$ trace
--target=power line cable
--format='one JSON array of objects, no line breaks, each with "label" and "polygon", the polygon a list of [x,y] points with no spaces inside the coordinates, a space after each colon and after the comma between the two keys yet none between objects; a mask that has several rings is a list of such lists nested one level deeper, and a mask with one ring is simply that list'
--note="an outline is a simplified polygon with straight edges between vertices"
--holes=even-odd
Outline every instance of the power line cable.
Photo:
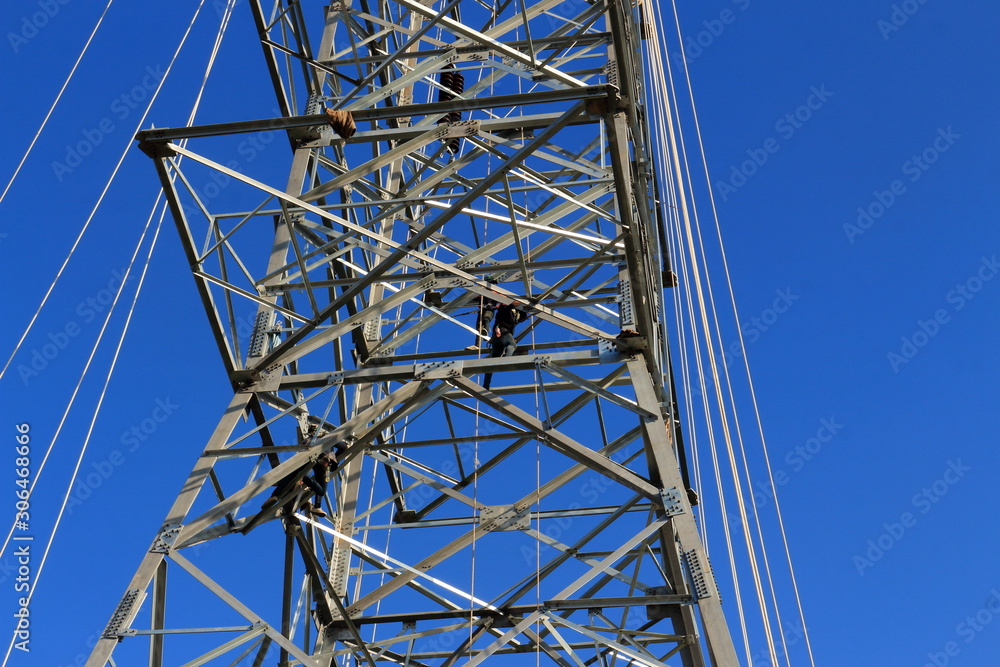
[{"label": "power line cable", "polygon": [[82,49],[44,118],[42,122],[0,196],[0,204],[2,202],[39,138],[75,73],[114,0],[109,0]]},{"label": "power line cable", "polygon": [[[133,298],[85,438],[42,557],[27,597],[29,601],[36,588],[59,526],[102,405],[150,263],[152,255],[167,208],[164,204]],[[103,323],[100,331],[57,429],[46,451],[29,491],[29,499],[38,482],[40,475],[62,429],[101,342],[134,265],[135,259],[144,242],[162,195],[162,191],[153,206],[145,227],[132,255],[129,265]],[[189,118],[189,125],[193,122],[223,37],[236,0],[230,0],[223,16],[202,82]],[[201,12],[205,0],[201,0],[139,122],[141,127]],[[102,192],[84,227],[89,225],[122,164],[128,149],[127,146]],[[17,636],[16,629],[0,667],[6,665]],[[46,295],[46,300],[59,277],[58,274]],[[10,539],[10,532],[0,552],[6,549]],[[68,262],[69,255],[60,270],[60,275]],[[39,311],[45,304],[44,298]]]}]

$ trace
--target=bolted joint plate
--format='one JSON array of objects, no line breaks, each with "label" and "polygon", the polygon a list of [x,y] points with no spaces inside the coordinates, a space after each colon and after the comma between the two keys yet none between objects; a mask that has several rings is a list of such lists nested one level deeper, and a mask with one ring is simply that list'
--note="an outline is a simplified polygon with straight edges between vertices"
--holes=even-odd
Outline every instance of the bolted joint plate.
[{"label": "bolted joint plate", "polygon": [[121,640],[125,631],[131,623],[137,613],[146,594],[141,590],[137,588],[127,590],[112,616],[102,635],[103,638]]},{"label": "bolted joint plate", "polygon": [[442,124],[438,133],[439,138],[465,137],[470,136],[477,136],[480,131],[480,121],[476,120],[466,120]]},{"label": "bolted joint plate", "polygon": [[366,340],[374,342],[380,340],[380,328],[382,325],[382,319],[378,317],[374,317],[364,322],[363,334]]},{"label": "bolted joint plate", "polygon": [[248,353],[248,357],[257,357],[262,356],[266,351],[267,335],[271,326],[271,318],[273,311],[262,311],[257,314],[251,335]]},{"label": "bolted joint plate", "polygon": [[663,505],[665,516],[671,517],[686,513],[683,505],[681,491],[675,487],[669,487],[660,491],[661,500]]},{"label": "bolted joint plate", "polygon": [[[291,128],[288,133],[293,140],[301,142],[311,142],[332,137],[332,129],[326,124],[313,126]],[[324,103],[322,98],[318,95],[314,93],[309,95],[305,106],[303,116],[324,114]]]},{"label": "bolted joint plate", "polygon": [[626,328],[633,327],[635,323],[634,320],[631,284],[627,278],[621,278],[618,284],[618,293],[617,297],[619,305],[620,315],[620,323],[622,328]]},{"label": "bolted joint plate", "polygon": [[444,379],[461,376],[464,364],[462,360],[445,360],[431,363],[415,364],[414,377],[417,380]]},{"label": "bolted joint plate", "polygon": [[530,507],[525,507],[519,510],[514,505],[484,506],[480,511],[480,524],[486,524],[482,529],[487,532],[519,530],[526,530],[530,528]]},{"label": "bolted joint plate", "polygon": [[[647,620],[654,621],[666,619],[671,617],[678,607],[678,603],[675,602],[671,603],[665,602],[658,604],[649,604],[646,606]],[[668,596],[672,595],[673,591],[668,587],[662,585],[657,587],[650,587],[646,592],[649,597]]]},{"label": "bolted joint plate", "polygon": [[176,156],[176,151],[172,148],[170,143],[166,141],[141,140],[138,145],[139,149],[148,156],[155,159],[164,159]]},{"label": "bolted joint plate", "polygon": [[686,551],[682,551],[682,560],[686,566],[690,582],[697,598],[702,599],[711,597],[712,594],[710,584],[709,575],[702,566],[699,554],[695,549]]},{"label": "bolted joint plate", "polygon": [[279,388],[282,377],[282,372],[283,368],[281,364],[275,364],[261,371],[252,388],[254,392],[265,391],[275,391]]},{"label": "bolted joint plate", "polygon": [[616,345],[614,340],[606,339],[598,339],[598,344],[599,358],[601,363],[614,363],[620,361],[622,358],[621,354]]},{"label": "bolted joint plate", "polygon": [[150,550],[153,553],[168,553],[173,550],[176,540],[180,533],[182,525],[178,524],[169,524],[157,535]]}]

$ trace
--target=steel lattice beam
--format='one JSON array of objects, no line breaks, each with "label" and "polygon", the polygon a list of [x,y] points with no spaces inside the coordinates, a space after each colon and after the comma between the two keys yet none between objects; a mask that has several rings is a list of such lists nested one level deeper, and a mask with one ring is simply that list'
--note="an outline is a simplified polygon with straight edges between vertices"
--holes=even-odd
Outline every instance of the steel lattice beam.
[{"label": "steel lattice beam", "polygon": [[[576,3],[391,0],[336,1],[320,16],[296,2],[249,3],[282,117],[141,132],[138,145],[153,159],[234,394],[87,664],[102,667],[149,635],[148,664],[351,664],[451,665],[516,664],[528,652],[546,663],[574,667],[620,658],[638,664],[735,667],[739,665],[682,480],[665,389],[660,267],[644,116],[637,6],[621,0]],[[285,132],[292,150],[283,182],[238,172],[205,141],[265,130]],[[530,317],[518,332],[518,355],[493,358],[476,322],[485,299],[516,305]],[[335,451],[341,460],[324,499],[326,518],[303,513],[304,492],[293,491],[323,453]],[[226,204],[200,199],[194,184],[207,173],[228,178]],[[351,111],[359,132],[342,138],[327,125],[324,107]],[[190,607],[218,610],[212,626],[183,624]],[[465,89],[450,88],[443,71],[465,76]],[[483,373],[493,374],[492,390],[484,389]]]}]

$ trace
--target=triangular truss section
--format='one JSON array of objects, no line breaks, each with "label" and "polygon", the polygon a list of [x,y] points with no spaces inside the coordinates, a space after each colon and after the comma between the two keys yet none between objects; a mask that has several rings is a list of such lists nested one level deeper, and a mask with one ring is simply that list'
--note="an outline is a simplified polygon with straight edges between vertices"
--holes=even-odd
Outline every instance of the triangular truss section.
[{"label": "triangular truss section", "polygon": [[[522,664],[526,653],[547,664],[738,665],[704,547],[696,529],[679,455],[660,303],[665,262],[659,245],[641,81],[640,6],[626,2],[434,2],[390,0],[331,3],[323,15],[303,15],[303,3],[250,3],[282,117],[197,127],[143,131],[139,145],[153,159],[234,393],[87,665],[130,664],[424,665]],[[227,163],[233,142],[248,133],[276,130],[288,134],[287,178],[279,184],[262,164],[240,170]],[[509,306],[519,314],[512,355],[492,329]],[[338,459],[327,483],[322,464],[330,454]],[[200,183],[226,183],[210,197]]]}]

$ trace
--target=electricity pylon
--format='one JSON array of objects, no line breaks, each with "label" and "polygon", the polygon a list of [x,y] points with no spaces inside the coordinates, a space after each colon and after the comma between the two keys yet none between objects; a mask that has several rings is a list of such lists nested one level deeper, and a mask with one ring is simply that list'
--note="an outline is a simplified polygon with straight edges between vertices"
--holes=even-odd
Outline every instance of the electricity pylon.
[{"label": "electricity pylon", "polygon": [[[281,117],[139,133],[140,146],[155,164],[234,393],[86,665],[100,667],[141,650],[150,664],[433,665],[523,664],[528,659],[568,666],[621,664],[735,667],[739,665],[691,507],[670,381],[661,299],[669,271],[662,255],[649,135],[644,112],[641,5],[621,0],[494,0],[354,0],[306,13],[302,3],[250,1]],[[280,131],[291,147],[287,182],[275,184],[226,160],[245,134]],[[515,355],[493,357],[484,311],[512,305],[522,314]],[[314,463],[327,451],[340,459],[324,499],[326,517],[309,509]],[[310,29],[326,19],[318,42]]]}]

